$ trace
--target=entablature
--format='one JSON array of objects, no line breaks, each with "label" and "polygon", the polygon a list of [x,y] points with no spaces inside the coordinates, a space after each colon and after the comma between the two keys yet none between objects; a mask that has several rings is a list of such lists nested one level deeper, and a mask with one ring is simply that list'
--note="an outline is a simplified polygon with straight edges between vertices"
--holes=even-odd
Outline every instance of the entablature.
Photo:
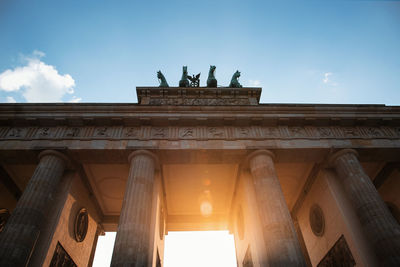
[{"label": "entablature", "polygon": [[58,104],[0,104],[0,126],[138,126],[253,126],[380,126],[400,126],[400,107],[380,105],[338,105],[286,104],[262,104],[255,106],[150,106],[134,104],[103,104],[62,103]]}]

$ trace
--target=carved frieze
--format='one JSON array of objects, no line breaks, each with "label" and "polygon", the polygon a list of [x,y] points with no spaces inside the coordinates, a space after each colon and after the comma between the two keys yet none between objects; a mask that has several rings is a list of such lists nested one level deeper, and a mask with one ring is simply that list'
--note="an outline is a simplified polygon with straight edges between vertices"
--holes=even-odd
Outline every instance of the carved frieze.
[{"label": "carved frieze", "polygon": [[195,126],[137,126],[133,127],[115,126],[93,127],[84,126],[80,127],[52,126],[54,127],[0,127],[0,139],[5,140],[68,140],[72,139],[81,140],[95,139],[112,140],[175,140],[184,139],[191,140],[252,140],[275,139],[384,139],[396,139],[400,138],[400,128],[394,127],[377,127],[363,126],[351,127],[329,126],[324,127],[304,126],[278,126],[274,127],[254,126]]},{"label": "carved frieze", "polygon": [[196,138],[196,128],[192,127],[183,127],[179,129],[179,137],[182,139],[192,139]]},{"label": "carved frieze", "polygon": [[79,137],[80,133],[81,133],[81,129],[77,127],[73,127],[68,129],[67,130],[65,134],[66,137]]},{"label": "carved frieze", "polygon": [[123,134],[122,138],[135,138],[139,137],[140,133],[140,127],[128,127],[124,128],[122,132],[123,132]]},{"label": "carved frieze", "polygon": [[223,127],[208,127],[207,130],[207,138],[210,139],[225,139],[226,137],[225,128]]},{"label": "carved frieze", "polygon": [[158,98],[154,98],[149,100],[149,105],[168,105],[177,106],[181,105],[196,106],[201,106],[205,105],[205,106],[228,105],[249,105],[251,104],[249,99],[247,98]]},{"label": "carved frieze", "polygon": [[154,139],[163,139],[168,138],[168,128],[166,127],[152,127],[151,132],[151,138]]},{"label": "carved frieze", "polygon": [[29,130],[29,128],[28,128],[14,127],[16,128],[11,128],[7,131],[6,138],[7,139],[15,139],[26,138]]},{"label": "carved frieze", "polygon": [[258,105],[261,93],[261,88],[238,88],[202,87],[198,87],[190,89],[186,89],[181,87],[172,87],[161,89],[158,87],[137,87],[138,105],[144,105],[161,106],[165,105],[176,106],[223,106],[242,105],[246,106],[253,105]]}]

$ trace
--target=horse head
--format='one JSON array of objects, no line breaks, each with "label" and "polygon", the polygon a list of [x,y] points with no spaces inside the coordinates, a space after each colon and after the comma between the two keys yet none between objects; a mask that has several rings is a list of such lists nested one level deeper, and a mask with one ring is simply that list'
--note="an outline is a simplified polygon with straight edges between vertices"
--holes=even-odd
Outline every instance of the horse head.
[{"label": "horse head", "polygon": [[208,72],[213,73],[214,73],[214,72],[216,68],[216,66],[210,65],[210,71]]}]

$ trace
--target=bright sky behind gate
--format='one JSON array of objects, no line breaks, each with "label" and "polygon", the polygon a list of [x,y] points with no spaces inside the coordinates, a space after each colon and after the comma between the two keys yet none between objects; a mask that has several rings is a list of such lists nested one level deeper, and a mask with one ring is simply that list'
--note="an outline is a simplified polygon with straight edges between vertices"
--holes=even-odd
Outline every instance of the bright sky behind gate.
[{"label": "bright sky behind gate", "polygon": [[[198,231],[196,232],[169,232],[165,239],[165,248],[164,267],[178,267],[182,266],[187,267],[236,267],[236,262],[235,247],[233,237],[228,231]],[[113,245],[115,238],[115,232],[107,232],[105,236],[100,236],[93,264],[93,267],[104,267],[109,266],[111,260]]]},{"label": "bright sky behind gate", "polygon": [[158,86],[156,71],[162,70],[171,86],[176,86],[180,78],[182,65],[188,65],[189,74],[201,73],[201,85],[205,85],[210,64],[217,66],[216,76],[220,85],[226,86],[237,69],[242,73],[240,80],[244,86],[263,86],[262,102],[275,103],[371,103],[400,104],[400,1],[330,1],[326,0],[308,1],[112,1],[87,0],[83,1],[0,0],[0,102],[40,102],[44,101],[99,102],[136,102],[135,86]]}]

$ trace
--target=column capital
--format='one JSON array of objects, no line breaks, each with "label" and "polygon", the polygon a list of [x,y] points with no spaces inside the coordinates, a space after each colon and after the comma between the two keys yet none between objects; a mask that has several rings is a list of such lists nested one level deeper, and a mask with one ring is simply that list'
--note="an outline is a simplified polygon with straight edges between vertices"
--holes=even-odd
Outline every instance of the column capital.
[{"label": "column capital", "polygon": [[48,155],[52,155],[61,159],[62,159],[66,167],[71,165],[71,160],[65,154],[55,150],[45,150],[41,152],[40,152],[38,156],[38,158],[40,161],[43,157]]},{"label": "column capital", "polygon": [[340,157],[346,154],[352,154],[358,157],[358,152],[356,150],[352,149],[342,149],[338,151],[333,153],[329,156],[327,161],[328,165],[328,166],[332,167],[335,163],[336,160]]},{"label": "column capital", "polygon": [[140,155],[144,155],[149,157],[153,159],[157,170],[158,168],[159,170],[159,160],[156,154],[153,153],[147,150],[136,150],[129,154],[128,159],[129,163],[131,163],[132,159],[136,156]]},{"label": "column capital", "polygon": [[270,157],[273,161],[275,159],[275,155],[272,151],[263,149],[261,149],[253,152],[248,155],[247,156],[245,161],[247,165],[250,161],[250,160],[256,156],[261,155],[266,155]]}]

